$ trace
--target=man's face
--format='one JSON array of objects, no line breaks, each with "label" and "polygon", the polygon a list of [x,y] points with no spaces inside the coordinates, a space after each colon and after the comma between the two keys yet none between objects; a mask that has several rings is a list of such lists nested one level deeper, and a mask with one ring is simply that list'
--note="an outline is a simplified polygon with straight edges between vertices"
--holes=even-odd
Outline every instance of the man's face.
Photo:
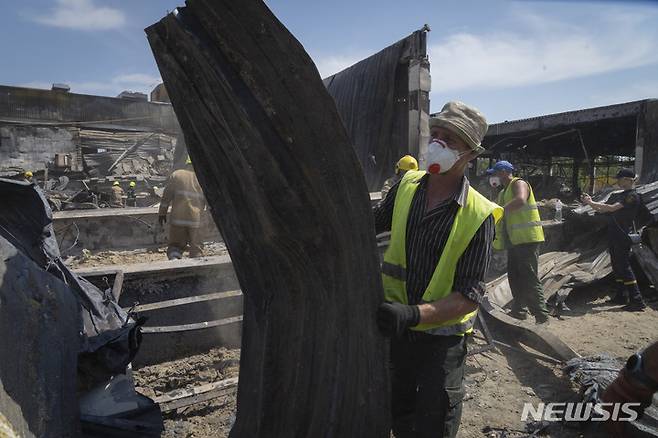
[{"label": "man's face", "polygon": [[463,172],[468,162],[476,157],[476,153],[457,135],[448,129],[440,127],[432,127],[430,130],[430,139],[437,139],[445,142],[448,147],[462,154],[451,170],[454,169],[458,169]]},{"label": "man's face", "polygon": [[461,153],[468,152],[472,149],[458,136],[449,130],[441,127],[432,127],[430,131],[430,135],[431,139],[436,139],[441,140],[446,143],[448,147]]},{"label": "man's face", "polygon": [[627,189],[632,188],[634,180],[635,179],[631,178],[624,177],[622,178],[617,178],[617,183],[619,187],[623,189]]}]

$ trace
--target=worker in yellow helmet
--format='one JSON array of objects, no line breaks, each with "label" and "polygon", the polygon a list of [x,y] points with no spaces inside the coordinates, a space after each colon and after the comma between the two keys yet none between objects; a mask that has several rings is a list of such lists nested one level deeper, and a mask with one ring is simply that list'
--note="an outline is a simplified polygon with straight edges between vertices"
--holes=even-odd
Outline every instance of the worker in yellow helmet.
[{"label": "worker in yellow helmet", "polygon": [[412,155],[406,155],[399,159],[395,166],[395,175],[385,181],[382,187],[381,192],[382,199],[384,199],[388,193],[391,187],[392,187],[401,180],[405,173],[410,170],[414,171],[418,170],[418,162]]},{"label": "worker in yellow helmet", "polygon": [[120,185],[119,181],[114,181],[111,190],[111,196],[110,203],[112,207],[120,208],[124,208],[124,197],[125,193]]},{"label": "worker in yellow helmet", "polygon": [[184,250],[189,247],[190,257],[198,257],[202,255],[202,242],[200,241],[199,230],[202,212],[205,208],[206,201],[193,169],[191,160],[188,155],[185,167],[174,171],[171,175],[164,191],[159,210],[159,224],[164,225],[167,221],[167,212],[171,204],[171,211],[169,215],[169,239],[167,253],[169,259],[180,259]]},{"label": "worker in yellow helmet", "polygon": [[126,206],[134,207],[138,206],[136,204],[137,201],[136,196],[136,182],[132,180],[129,184],[129,188],[126,192],[127,197],[126,200]]},{"label": "worker in yellow helmet", "polygon": [[33,180],[33,174],[31,171],[28,171],[24,172],[24,180],[28,182],[32,182]]}]

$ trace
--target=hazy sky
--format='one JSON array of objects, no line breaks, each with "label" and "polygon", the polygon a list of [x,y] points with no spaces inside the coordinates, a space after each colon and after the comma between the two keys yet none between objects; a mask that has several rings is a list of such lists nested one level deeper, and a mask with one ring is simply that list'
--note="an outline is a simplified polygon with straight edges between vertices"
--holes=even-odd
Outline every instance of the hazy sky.
[{"label": "hazy sky", "polygon": [[[428,38],[432,78],[431,107],[436,112],[446,100],[459,99],[478,107],[494,122],[658,96],[658,2],[572,1],[484,1],[418,0],[414,1],[366,0],[355,1],[269,0],[267,4],[308,50],[323,77],[336,72],[402,38],[426,23],[432,28]],[[3,2],[3,12],[0,16],[0,49],[4,55],[0,70],[0,83],[49,89],[52,82],[69,83],[72,92],[115,96],[122,90],[149,92],[161,79],[142,30],[183,2],[170,0],[26,0]]]}]

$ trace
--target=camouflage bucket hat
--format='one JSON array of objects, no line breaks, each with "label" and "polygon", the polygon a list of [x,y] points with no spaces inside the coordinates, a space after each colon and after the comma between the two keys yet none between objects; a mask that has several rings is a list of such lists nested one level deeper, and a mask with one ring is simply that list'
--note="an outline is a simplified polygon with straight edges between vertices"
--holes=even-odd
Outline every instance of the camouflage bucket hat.
[{"label": "camouflage bucket hat", "polygon": [[481,153],[485,150],[481,145],[482,140],[486,134],[488,127],[487,121],[480,111],[461,102],[456,101],[452,101],[445,104],[440,113],[430,119],[429,124],[430,128],[435,127],[441,127],[450,130],[456,134],[477,153]]}]

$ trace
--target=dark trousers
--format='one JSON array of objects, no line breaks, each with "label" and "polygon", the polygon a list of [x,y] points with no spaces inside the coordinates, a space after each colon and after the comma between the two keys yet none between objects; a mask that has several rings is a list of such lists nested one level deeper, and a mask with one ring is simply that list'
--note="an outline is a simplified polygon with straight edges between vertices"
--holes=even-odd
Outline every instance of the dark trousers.
[{"label": "dark trousers", "polygon": [[543,292],[543,287],[538,277],[538,263],[540,243],[525,243],[527,244],[513,245],[508,250],[508,258],[507,262],[508,278],[511,292],[514,298],[511,309],[515,312],[521,312],[526,307],[535,317],[546,318],[548,313]]},{"label": "dark trousers", "polygon": [[643,299],[638,286],[635,275],[631,267],[630,260],[631,247],[625,235],[618,238],[614,236],[609,236],[609,250],[611,258],[611,264],[615,278],[620,287],[618,293],[628,296],[632,301],[642,301]]},{"label": "dark trousers", "polygon": [[467,349],[466,344],[467,336],[435,336],[417,332],[413,332],[391,341],[392,417],[392,427],[396,438],[455,438],[460,424],[464,391],[463,386],[464,365]]}]

